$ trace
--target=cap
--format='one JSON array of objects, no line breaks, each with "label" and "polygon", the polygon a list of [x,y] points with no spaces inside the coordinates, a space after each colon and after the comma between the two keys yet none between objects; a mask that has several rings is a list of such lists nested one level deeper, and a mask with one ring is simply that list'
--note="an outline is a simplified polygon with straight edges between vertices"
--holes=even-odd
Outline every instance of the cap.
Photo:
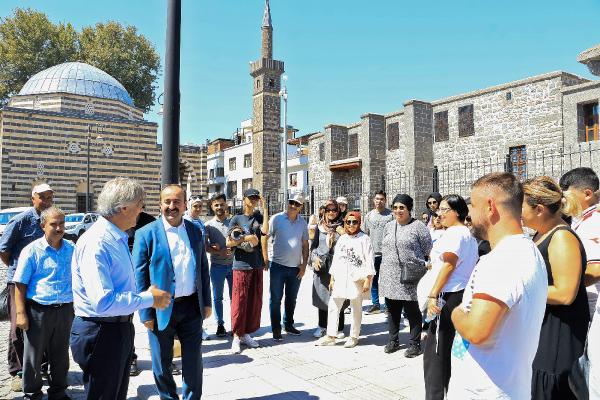
[{"label": "cap", "polygon": [[348,201],[346,197],[342,196],[341,196],[336,199],[336,201],[337,203],[348,204]]},{"label": "cap", "polygon": [[54,192],[54,190],[46,183],[41,183],[43,184],[39,184],[33,187],[32,192],[32,196],[37,193],[40,193],[48,191]]},{"label": "cap", "polygon": [[302,193],[295,193],[291,198],[290,196],[289,201],[293,201],[303,205],[305,201],[304,196],[303,197]]},{"label": "cap", "polygon": [[192,205],[199,202],[202,202],[202,196],[198,195],[191,195],[189,201],[190,205]]},{"label": "cap", "polygon": [[259,191],[253,188],[248,188],[250,189],[245,190],[243,194],[244,197],[259,197],[260,195]]}]

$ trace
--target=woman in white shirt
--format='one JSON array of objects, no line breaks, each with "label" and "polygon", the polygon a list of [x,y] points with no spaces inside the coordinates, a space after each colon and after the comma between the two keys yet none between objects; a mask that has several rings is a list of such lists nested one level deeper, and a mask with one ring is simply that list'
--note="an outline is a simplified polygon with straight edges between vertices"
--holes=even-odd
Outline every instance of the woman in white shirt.
[{"label": "woman in white shirt", "polygon": [[437,211],[440,216],[442,225],[447,228],[441,237],[436,241],[432,255],[440,259],[430,261],[434,263],[439,262],[437,277],[428,297],[427,309],[428,319],[433,319],[429,326],[424,348],[424,374],[426,394],[426,399],[444,399],[450,378],[451,366],[451,352],[455,331],[451,318],[451,314],[455,307],[461,303],[464,290],[478,259],[478,247],[475,239],[464,223],[468,213],[468,208],[464,199],[458,195],[448,195],[443,198]]},{"label": "woman in white shirt", "polygon": [[344,217],[344,229],[346,234],[341,236],[336,243],[334,256],[330,270],[331,278],[329,287],[331,292],[328,305],[328,313],[327,334],[315,344],[320,346],[335,345],[338,329],[338,320],[341,308],[346,299],[350,300],[352,319],[350,334],[344,346],[350,348],[357,346],[360,333],[362,314],[362,299],[363,293],[369,292],[375,271],[373,250],[370,238],[360,230],[361,216],[359,212],[351,211]]}]

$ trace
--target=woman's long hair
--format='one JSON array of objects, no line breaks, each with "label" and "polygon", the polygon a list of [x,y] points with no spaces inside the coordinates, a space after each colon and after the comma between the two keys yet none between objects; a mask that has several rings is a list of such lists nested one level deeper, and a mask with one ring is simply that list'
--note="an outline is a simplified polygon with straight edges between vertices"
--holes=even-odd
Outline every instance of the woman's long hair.
[{"label": "woman's long hair", "polygon": [[544,205],[549,211],[553,215],[559,212],[568,216],[575,217],[581,214],[581,206],[574,194],[569,191],[562,191],[554,179],[548,176],[541,176],[526,180],[523,185],[525,197],[525,200],[529,206],[534,207],[538,205]]}]

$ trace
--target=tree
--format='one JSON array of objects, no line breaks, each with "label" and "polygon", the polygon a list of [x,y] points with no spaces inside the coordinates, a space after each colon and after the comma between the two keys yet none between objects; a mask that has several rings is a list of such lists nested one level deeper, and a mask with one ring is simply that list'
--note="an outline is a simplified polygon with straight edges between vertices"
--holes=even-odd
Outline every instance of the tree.
[{"label": "tree", "polygon": [[124,27],[117,22],[111,21],[105,24],[99,23],[92,27],[84,27],[79,37],[80,57],[83,61],[95,66],[111,75],[121,82],[128,91],[137,106],[147,112],[154,103],[156,86],[154,84],[157,78],[160,67],[160,59],[153,46],[143,35],[139,35],[135,27],[131,26]]},{"label": "tree", "polygon": [[155,102],[155,82],[160,70],[160,58],[152,44],[132,26],[124,26],[117,22],[112,21],[105,24],[99,23],[92,27],[84,27],[79,34],[70,23],[53,24],[45,14],[29,9],[16,8],[12,17],[0,19],[0,105],[5,105],[9,97],[17,93],[30,77],[40,71],[60,63],[71,61],[82,61],[103,70],[122,83],[131,96],[136,106],[147,112]]}]

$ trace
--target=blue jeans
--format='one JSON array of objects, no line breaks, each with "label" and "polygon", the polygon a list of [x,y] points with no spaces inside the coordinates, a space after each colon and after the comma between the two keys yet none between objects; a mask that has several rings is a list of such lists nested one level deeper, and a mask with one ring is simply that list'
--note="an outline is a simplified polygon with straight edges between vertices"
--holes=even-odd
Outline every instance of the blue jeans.
[{"label": "blue jeans", "polygon": [[272,332],[281,332],[281,302],[285,291],[284,313],[283,322],[285,327],[290,327],[295,323],[293,318],[295,309],[297,296],[300,286],[301,281],[297,276],[299,272],[299,268],[285,266],[274,262],[270,262],[270,313]]},{"label": "blue jeans", "polygon": [[375,305],[379,306],[380,304],[379,297],[378,284],[379,272],[382,260],[382,255],[378,255],[374,257],[374,265],[376,273],[375,274],[372,281],[371,292],[372,304]]},{"label": "blue jeans", "polygon": [[213,297],[215,318],[219,326],[220,325],[224,325],[223,314],[223,296],[225,280],[227,280],[229,292],[229,297],[231,300],[233,281],[232,265],[226,265],[211,263],[210,275],[212,286],[212,293]]}]

